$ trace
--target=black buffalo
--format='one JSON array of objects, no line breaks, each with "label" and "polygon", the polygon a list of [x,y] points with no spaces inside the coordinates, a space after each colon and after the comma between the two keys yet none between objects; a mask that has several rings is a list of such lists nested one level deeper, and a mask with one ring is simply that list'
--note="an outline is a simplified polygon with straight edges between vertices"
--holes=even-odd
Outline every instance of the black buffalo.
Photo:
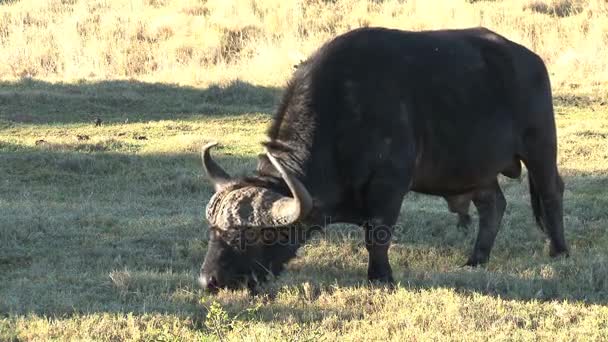
[{"label": "black buffalo", "polygon": [[479,214],[478,236],[466,266],[487,263],[507,203],[497,181],[498,173],[513,178],[521,176],[521,161],[527,166],[532,208],[537,224],[550,238],[550,256],[567,255],[568,248],[564,238],[562,205],[564,185],[556,165],[557,143],[550,83],[546,68],[540,57],[526,48],[484,28],[414,32],[377,28],[362,28],[343,34],[328,42],[298,67],[287,87],[265,142],[266,154],[260,155],[256,172],[252,177],[233,179],[212,160],[209,153],[212,143],[203,148],[203,166],[216,191],[207,207],[210,241],[199,279],[202,286],[210,290],[248,286],[252,288],[269,275],[279,273],[311,231],[331,221],[358,224],[365,228],[365,244],[369,253],[368,280],[392,283],[393,278],[388,256],[391,229],[396,223],[404,195],[410,191],[446,197],[452,211],[465,214],[472,200]]}]

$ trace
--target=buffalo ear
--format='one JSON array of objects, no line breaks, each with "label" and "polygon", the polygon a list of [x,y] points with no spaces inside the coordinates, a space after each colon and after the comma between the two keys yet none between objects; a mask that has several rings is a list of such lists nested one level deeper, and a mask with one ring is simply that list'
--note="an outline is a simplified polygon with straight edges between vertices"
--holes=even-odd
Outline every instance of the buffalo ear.
[{"label": "buffalo ear", "polygon": [[208,178],[213,185],[216,191],[220,191],[221,190],[230,183],[232,179],[229,174],[224,171],[212,158],[210,154],[210,150],[217,145],[217,142],[211,142],[203,146],[201,154],[202,160],[203,168]]}]

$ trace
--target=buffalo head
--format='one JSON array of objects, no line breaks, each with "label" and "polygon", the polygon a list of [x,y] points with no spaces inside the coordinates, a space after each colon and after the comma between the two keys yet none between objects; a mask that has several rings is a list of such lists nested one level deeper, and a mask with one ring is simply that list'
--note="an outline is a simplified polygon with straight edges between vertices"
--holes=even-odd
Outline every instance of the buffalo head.
[{"label": "buffalo head", "polygon": [[[281,272],[286,262],[295,256],[299,243],[298,225],[312,210],[312,199],[304,185],[294,176],[289,174],[276,158],[269,151],[266,155],[281,176],[262,181],[255,182],[244,179],[233,179],[210,157],[210,149],[217,143],[210,143],[203,147],[202,153],[203,167],[216,192],[210,199],[206,209],[206,216],[209,226],[209,241],[207,253],[199,277],[199,282],[202,287],[213,292],[221,288],[229,288],[234,289],[246,286],[253,290],[257,283]],[[289,190],[290,194],[284,192],[285,184]]]}]

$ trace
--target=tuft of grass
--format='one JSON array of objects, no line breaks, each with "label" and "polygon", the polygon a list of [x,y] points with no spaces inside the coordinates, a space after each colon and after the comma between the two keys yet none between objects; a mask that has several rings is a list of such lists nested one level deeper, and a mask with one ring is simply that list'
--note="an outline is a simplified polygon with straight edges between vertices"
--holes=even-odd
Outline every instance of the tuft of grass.
[{"label": "tuft of grass", "polygon": [[582,1],[564,0],[556,0],[548,2],[536,0],[531,2],[524,7],[524,9],[528,9],[539,13],[551,15],[559,17],[566,17],[576,15],[582,12],[584,8],[584,5]]}]

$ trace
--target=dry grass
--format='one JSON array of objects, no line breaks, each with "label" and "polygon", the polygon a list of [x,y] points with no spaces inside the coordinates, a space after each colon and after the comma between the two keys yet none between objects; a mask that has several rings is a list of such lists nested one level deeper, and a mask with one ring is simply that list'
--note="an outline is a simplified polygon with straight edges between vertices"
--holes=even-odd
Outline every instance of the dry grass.
[{"label": "dry grass", "polygon": [[361,26],[383,26],[414,30],[465,27],[483,25],[495,30],[539,53],[548,63],[556,91],[604,92],[608,74],[608,5],[604,0],[543,0],[476,1],[466,0],[400,1],[308,0],[294,1],[272,0],[73,0],[21,0],[6,2],[0,6],[0,53],[3,57],[0,72],[1,79],[32,77],[58,81],[71,81],[79,79],[131,79],[202,86],[225,83],[237,79],[258,85],[281,86],[290,74],[293,66],[326,40],[342,32]]}]

